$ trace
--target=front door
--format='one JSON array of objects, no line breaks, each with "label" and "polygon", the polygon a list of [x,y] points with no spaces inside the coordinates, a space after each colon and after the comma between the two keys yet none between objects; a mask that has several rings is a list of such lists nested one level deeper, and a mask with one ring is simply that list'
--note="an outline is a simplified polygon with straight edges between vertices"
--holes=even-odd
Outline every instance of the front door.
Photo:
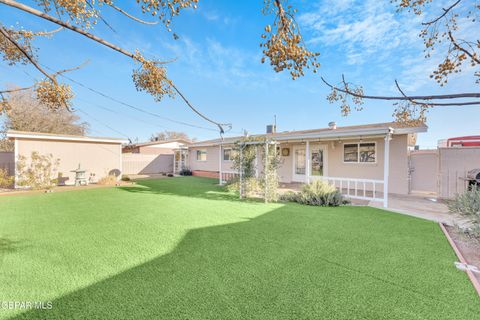
[{"label": "front door", "polygon": [[313,145],[311,146],[310,147],[310,178],[313,179],[326,175],[326,147],[322,145]]},{"label": "front door", "polygon": [[[326,146],[322,145],[310,145],[309,163],[309,167],[310,179],[326,175]],[[307,160],[306,149],[305,144],[301,146],[295,147],[293,149],[293,171],[292,180],[296,182],[306,182],[307,166]]]},{"label": "front door", "polygon": [[292,180],[296,182],[304,182],[305,180],[306,168],[306,151],[305,146],[298,146],[293,148],[293,171]]}]

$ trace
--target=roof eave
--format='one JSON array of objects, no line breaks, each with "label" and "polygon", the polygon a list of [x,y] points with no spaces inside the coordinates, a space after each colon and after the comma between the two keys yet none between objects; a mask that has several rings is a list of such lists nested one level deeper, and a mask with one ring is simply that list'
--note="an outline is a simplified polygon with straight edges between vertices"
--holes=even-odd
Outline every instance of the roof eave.
[{"label": "roof eave", "polygon": [[66,136],[60,135],[55,135],[36,133],[25,133],[13,132],[9,131],[7,134],[7,138],[12,140],[15,139],[20,139],[43,140],[56,140],[78,142],[93,142],[102,143],[121,144],[125,144],[129,142],[128,140],[124,139],[105,138],[83,137]]}]

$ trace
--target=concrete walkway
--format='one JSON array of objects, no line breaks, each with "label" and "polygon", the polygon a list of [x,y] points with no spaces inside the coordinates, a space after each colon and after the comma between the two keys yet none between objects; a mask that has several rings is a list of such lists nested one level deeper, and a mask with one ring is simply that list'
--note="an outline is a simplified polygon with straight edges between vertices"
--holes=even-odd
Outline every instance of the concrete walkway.
[{"label": "concrete walkway", "polygon": [[[437,222],[440,222],[452,226],[456,225],[463,226],[468,223],[464,218],[458,215],[449,213],[448,207],[442,200],[438,200],[434,197],[418,195],[389,195],[388,207],[387,210],[421,218]],[[374,207],[383,208],[383,204],[376,202],[369,202],[368,205]]]}]

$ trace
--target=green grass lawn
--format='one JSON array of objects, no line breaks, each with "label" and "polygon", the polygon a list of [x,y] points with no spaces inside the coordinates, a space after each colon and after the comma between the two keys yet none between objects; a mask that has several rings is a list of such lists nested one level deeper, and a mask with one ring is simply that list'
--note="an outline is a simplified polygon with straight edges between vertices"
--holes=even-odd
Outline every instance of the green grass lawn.
[{"label": "green grass lawn", "polygon": [[0,319],[343,319],[480,319],[480,301],[466,275],[454,267],[455,256],[437,224],[419,219],[368,207],[343,207],[333,208],[311,207],[294,204],[267,204],[251,201],[242,202],[216,185],[216,180],[187,177],[142,181],[131,187],[96,189],[57,193],[0,197],[0,301],[53,301],[52,310],[0,310]]}]

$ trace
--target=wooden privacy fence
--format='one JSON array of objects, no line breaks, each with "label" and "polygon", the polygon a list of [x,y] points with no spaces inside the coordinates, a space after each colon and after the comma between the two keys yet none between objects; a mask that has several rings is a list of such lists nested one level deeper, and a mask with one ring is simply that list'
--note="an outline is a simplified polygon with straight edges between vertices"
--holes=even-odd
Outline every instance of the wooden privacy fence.
[{"label": "wooden privacy fence", "polygon": [[14,153],[12,152],[0,152],[0,169],[7,170],[8,174],[10,175],[14,175]]},{"label": "wooden privacy fence", "polygon": [[123,170],[123,174],[148,174],[169,173],[173,173],[173,164],[174,158],[173,154],[164,154],[158,155],[146,154],[124,153],[122,156]]}]

